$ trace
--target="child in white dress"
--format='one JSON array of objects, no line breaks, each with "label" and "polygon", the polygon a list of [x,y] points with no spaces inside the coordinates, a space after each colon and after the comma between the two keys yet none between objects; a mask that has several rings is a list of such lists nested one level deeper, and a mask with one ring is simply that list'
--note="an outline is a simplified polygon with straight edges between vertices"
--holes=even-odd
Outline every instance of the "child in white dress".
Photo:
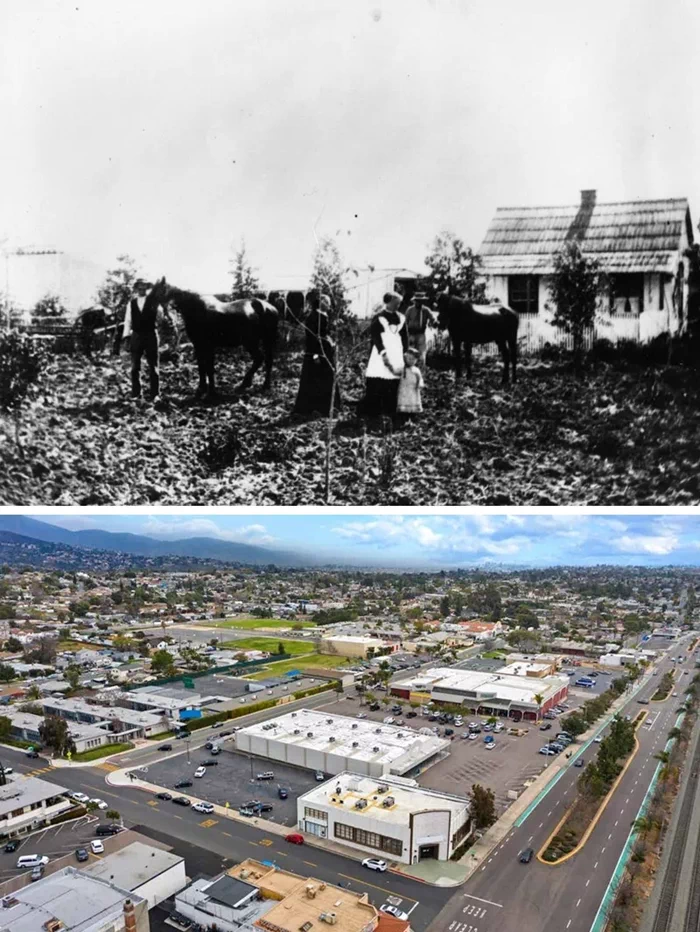
[{"label": "child in white dress", "polygon": [[398,394],[397,411],[403,415],[410,415],[422,413],[421,389],[425,386],[422,374],[416,365],[417,353],[409,349],[404,354],[404,370],[399,383]]}]

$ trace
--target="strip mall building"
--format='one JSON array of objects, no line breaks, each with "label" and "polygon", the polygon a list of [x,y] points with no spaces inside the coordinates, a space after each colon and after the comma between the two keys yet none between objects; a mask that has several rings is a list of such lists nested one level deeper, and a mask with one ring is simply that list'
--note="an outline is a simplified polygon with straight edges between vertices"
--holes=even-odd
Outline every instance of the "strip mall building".
[{"label": "strip mall building", "polygon": [[546,711],[565,699],[568,694],[569,678],[560,675],[547,676],[515,675],[498,671],[491,673],[451,668],[432,668],[411,679],[392,684],[390,694],[408,701],[423,703],[432,702],[436,705],[458,705],[471,714],[506,717],[514,721],[537,721]]}]

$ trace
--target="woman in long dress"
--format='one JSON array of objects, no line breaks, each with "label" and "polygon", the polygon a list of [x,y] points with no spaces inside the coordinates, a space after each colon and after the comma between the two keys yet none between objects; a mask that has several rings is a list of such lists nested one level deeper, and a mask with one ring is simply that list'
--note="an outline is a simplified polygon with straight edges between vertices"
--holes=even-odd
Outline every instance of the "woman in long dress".
[{"label": "woman in long dress", "polygon": [[[318,296],[311,293],[308,299],[311,306],[311,311],[304,321],[305,335],[305,350],[298,392],[293,414],[306,415],[319,414],[327,417],[330,413],[335,377],[335,343],[329,336],[329,312],[331,308],[330,299],[325,295]],[[336,384],[333,409],[337,411],[340,406],[340,395]]]},{"label": "woman in long dress", "polygon": [[405,315],[400,312],[401,296],[393,291],[384,295],[385,307],[375,315],[370,326],[371,351],[366,371],[366,390],[363,411],[367,416],[384,415],[393,417],[396,413],[398,386],[404,367],[403,356],[408,347],[408,335]]}]

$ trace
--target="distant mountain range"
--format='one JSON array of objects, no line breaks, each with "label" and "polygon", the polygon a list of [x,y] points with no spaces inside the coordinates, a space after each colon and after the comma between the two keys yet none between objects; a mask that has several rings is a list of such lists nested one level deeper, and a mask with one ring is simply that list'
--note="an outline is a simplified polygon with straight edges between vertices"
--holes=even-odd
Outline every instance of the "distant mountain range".
[{"label": "distant mountain range", "polygon": [[195,537],[173,540],[161,540],[136,534],[110,532],[97,529],[88,529],[73,531],[22,515],[0,515],[0,530],[32,540],[87,550],[109,551],[151,558],[166,557],[183,557],[251,565],[269,565],[297,567],[318,565],[320,561],[298,553],[206,537]]}]

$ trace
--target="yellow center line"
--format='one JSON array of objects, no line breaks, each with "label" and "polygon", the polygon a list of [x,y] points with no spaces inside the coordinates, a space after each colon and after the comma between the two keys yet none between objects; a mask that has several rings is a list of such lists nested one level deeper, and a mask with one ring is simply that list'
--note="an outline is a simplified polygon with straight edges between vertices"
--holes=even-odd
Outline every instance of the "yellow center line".
[{"label": "yellow center line", "polygon": [[[395,891],[390,890],[371,883],[367,881],[363,878],[359,878],[351,875],[347,875],[339,872],[338,876],[355,881],[364,886],[369,886],[388,894],[393,895],[397,895]],[[419,902],[414,898],[407,896],[402,892],[400,895],[405,899],[414,902]]]}]

